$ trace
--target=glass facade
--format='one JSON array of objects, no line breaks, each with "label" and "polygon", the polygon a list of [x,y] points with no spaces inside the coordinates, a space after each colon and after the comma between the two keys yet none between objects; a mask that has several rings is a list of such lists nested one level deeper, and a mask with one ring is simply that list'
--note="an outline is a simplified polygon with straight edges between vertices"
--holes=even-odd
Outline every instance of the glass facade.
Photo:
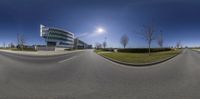
[{"label": "glass facade", "polygon": [[44,38],[47,44],[47,46],[56,46],[60,47],[73,48],[74,42],[74,34],[70,32],[65,31],[60,29],[54,28],[44,27],[46,26],[41,25],[40,28],[40,36]]}]

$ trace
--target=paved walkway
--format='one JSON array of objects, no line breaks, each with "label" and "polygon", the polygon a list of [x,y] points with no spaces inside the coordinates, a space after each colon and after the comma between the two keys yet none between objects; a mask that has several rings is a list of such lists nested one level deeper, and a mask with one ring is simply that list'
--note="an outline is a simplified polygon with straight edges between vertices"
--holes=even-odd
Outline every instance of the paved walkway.
[{"label": "paved walkway", "polygon": [[61,55],[75,52],[83,51],[85,50],[81,50],[67,51],[34,51],[36,52],[32,51],[17,51],[7,50],[3,50],[1,49],[0,51],[11,53],[23,55],[39,56],[48,56]]},{"label": "paved walkway", "polygon": [[192,50],[199,51],[200,51],[200,49],[194,49]]}]

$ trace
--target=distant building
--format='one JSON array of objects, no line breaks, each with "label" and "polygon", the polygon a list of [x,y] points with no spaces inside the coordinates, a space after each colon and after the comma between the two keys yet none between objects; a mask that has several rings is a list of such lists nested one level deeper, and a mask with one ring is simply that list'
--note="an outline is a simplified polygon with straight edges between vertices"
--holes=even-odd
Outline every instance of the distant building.
[{"label": "distant building", "polygon": [[43,26],[45,25],[40,25],[40,36],[44,38],[47,44],[47,46],[54,47],[58,47],[69,48],[73,48],[74,46],[74,34],[70,32],[62,30],[62,29],[55,28],[49,27]]},{"label": "distant building", "polygon": [[74,41],[74,48],[77,49],[91,49],[92,47],[92,45],[89,45],[81,40],[77,38],[75,38]]}]

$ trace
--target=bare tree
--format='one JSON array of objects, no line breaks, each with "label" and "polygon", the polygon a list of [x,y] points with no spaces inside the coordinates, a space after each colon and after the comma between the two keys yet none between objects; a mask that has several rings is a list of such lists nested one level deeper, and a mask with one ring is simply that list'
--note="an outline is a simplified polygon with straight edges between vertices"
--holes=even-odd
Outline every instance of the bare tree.
[{"label": "bare tree", "polygon": [[154,36],[155,28],[153,24],[149,24],[151,25],[144,26],[144,31],[142,33],[143,36],[146,41],[147,41],[148,45],[148,50],[150,51],[148,51],[150,56],[151,52],[151,45],[152,41],[156,38]]},{"label": "bare tree", "polygon": [[103,48],[105,49],[107,45],[107,42],[105,40],[103,43]]},{"label": "bare tree", "polygon": [[102,47],[101,43],[96,42],[98,43],[95,44],[95,48],[98,49],[102,48]]},{"label": "bare tree", "polygon": [[179,40],[176,44],[176,48],[180,48],[181,46],[181,42]]},{"label": "bare tree", "polygon": [[6,48],[6,43],[4,41],[3,46],[3,48]]},{"label": "bare tree", "polygon": [[24,46],[26,42],[25,36],[22,34],[17,34],[17,42],[20,49],[23,50],[24,48]]},{"label": "bare tree", "polygon": [[129,41],[129,40],[128,36],[126,34],[122,35],[122,36],[120,40],[120,42],[125,49],[127,45]]},{"label": "bare tree", "polygon": [[159,44],[160,48],[163,48],[163,41],[164,43],[163,38],[163,34],[161,30],[160,33],[160,34],[158,38],[158,46]]},{"label": "bare tree", "polygon": [[15,45],[11,42],[9,45],[10,48],[15,48]]}]

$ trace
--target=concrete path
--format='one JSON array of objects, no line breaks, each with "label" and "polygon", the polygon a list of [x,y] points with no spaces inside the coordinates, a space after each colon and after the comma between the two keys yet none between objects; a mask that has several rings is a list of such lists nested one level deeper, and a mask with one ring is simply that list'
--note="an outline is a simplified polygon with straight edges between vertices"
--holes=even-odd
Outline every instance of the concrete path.
[{"label": "concrete path", "polygon": [[24,55],[39,56],[50,56],[59,55],[71,53],[75,52],[84,51],[82,50],[67,51],[18,51],[4,50],[0,50],[0,51],[10,53]]}]

